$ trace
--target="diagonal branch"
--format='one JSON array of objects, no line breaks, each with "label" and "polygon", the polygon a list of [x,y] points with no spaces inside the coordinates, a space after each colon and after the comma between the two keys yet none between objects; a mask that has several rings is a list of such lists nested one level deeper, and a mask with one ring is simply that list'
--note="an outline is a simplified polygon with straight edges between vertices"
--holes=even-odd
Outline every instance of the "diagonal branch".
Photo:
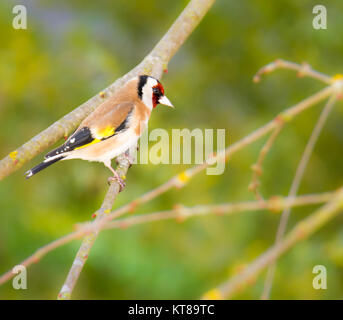
[{"label": "diagonal branch", "polygon": [[240,273],[222,284],[218,287],[207,292],[202,298],[205,299],[229,299],[235,294],[239,292],[246,286],[253,283],[257,276],[269,265],[275,260],[298,243],[304,240],[310,236],[320,228],[337,216],[339,212],[343,210],[343,189],[341,188],[336,193],[332,200],[317,210],[312,214],[298,223],[286,237],[281,241],[262,254]]},{"label": "diagonal branch", "polygon": [[162,72],[167,69],[170,60],[196,27],[213,4],[215,0],[191,0],[183,11],[168,31],[141,63],[125,75],[118,79],[99,94],[94,96],[74,110],[62,118],[21,146],[12,152],[0,161],[0,180],[14,172],[63,137],[67,136],[79,125],[81,121],[93,111],[98,105],[104,101],[103,97],[107,98],[112,95],[128,80],[140,74],[148,74],[160,79]]},{"label": "diagonal branch", "polygon": [[[313,130],[299,163],[289,192],[289,196],[291,199],[295,197],[297,193],[303,176],[307,167],[308,163],[320,134],[331,111],[336,101],[336,95],[332,95],[327,103],[324,108]],[[291,208],[289,207],[284,210],[282,214],[276,236],[275,243],[277,244],[281,241],[286,229],[289,217],[291,212]],[[269,266],[264,288],[261,299],[269,299],[271,289],[276,266],[275,262]]]}]

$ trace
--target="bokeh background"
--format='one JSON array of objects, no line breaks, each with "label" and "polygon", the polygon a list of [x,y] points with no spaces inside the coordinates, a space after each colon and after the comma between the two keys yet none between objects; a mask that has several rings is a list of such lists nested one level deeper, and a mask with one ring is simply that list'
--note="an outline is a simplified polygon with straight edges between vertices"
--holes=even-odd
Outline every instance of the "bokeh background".
[{"label": "bokeh background", "polygon": [[[313,30],[312,25],[312,10],[317,1],[310,0],[250,1],[217,0],[212,9],[170,63],[168,73],[162,80],[168,95],[177,109],[158,108],[152,117],[149,126],[150,130],[157,128],[227,128],[228,143],[234,142],[270,120],[282,110],[324,87],[313,79],[297,78],[293,71],[281,71],[266,77],[259,85],[252,82],[253,75],[260,67],[277,58],[300,62],[307,61],[315,68],[330,75],[342,73],[343,63],[342,21],[343,4],[341,0],[322,0],[328,11],[328,30]],[[0,6],[0,157],[4,156],[105,87],[139,63],[166,31],[187,3],[183,0],[68,1],[2,0]],[[194,299],[233,275],[273,244],[280,216],[269,212],[250,212],[229,216],[210,216],[193,218],[185,222],[165,221],[103,232],[97,240],[72,297],[82,299]],[[89,220],[92,214],[100,205],[107,189],[108,170],[100,164],[75,161],[59,163],[26,182],[23,177],[25,171],[42,159],[43,155],[36,158],[15,173],[0,182],[0,274],[17,264],[39,247],[71,231],[75,223]],[[274,299],[341,299],[343,295],[343,219],[341,215],[308,240],[299,244],[279,260],[272,293]],[[140,208],[138,214],[171,208],[174,204],[195,205],[255,199],[247,189],[251,176],[250,165],[255,163],[262,140],[233,156],[224,174],[219,176],[200,174],[181,190],[172,190]],[[261,190],[265,196],[286,195],[303,149],[322,108],[321,104],[303,113],[285,127],[266,160]],[[341,101],[335,107],[316,147],[300,189],[300,194],[335,190],[343,184],[343,114]],[[28,269],[28,289],[16,291],[9,282],[0,287],[0,299],[55,299],[66,276],[80,243],[75,241],[54,251]],[[126,188],[115,203],[116,208],[161,184],[188,166],[180,165],[135,165],[129,171]],[[25,4],[28,12],[28,30],[12,29],[12,7],[17,4]],[[326,266],[328,275],[328,290],[314,290],[312,268],[318,264]],[[259,298],[263,287],[265,272],[254,284],[235,297],[245,299]],[[305,207],[293,211],[288,228],[312,212],[316,207]]]}]

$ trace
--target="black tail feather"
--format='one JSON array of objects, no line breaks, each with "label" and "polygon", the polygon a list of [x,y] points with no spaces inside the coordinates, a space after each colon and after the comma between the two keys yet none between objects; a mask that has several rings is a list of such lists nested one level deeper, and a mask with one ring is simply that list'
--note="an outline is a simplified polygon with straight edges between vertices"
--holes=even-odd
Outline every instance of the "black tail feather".
[{"label": "black tail feather", "polygon": [[64,156],[62,156],[46,162],[42,162],[34,167],[30,170],[25,173],[27,179],[31,177],[42,170],[56,162],[64,158]]}]

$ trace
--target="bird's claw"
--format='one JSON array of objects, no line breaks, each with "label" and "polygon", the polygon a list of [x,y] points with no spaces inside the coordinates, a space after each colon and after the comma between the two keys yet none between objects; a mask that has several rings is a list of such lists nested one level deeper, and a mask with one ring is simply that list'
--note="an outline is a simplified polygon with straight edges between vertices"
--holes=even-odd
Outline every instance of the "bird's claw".
[{"label": "bird's claw", "polygon": [[118,183],[120,187],[119,192],[120,192],[125,188],[126,184],[124,180],[117,174],[112,177],[110,177],[108,178],[108,182],[109,186],[112,182],[118,182]]}]

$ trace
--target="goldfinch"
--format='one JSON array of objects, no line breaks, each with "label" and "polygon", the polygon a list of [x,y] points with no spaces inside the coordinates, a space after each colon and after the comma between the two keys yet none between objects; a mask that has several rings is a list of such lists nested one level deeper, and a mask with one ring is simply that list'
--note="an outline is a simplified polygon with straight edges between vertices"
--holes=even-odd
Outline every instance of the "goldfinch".
[{"label": "goldfinch", "polygon": [[174,107],[169,100],[164,94],[164,89],[161,83],[156,79],[150,76],[145,75],[141,75],[130,80],[111,97],[100,105],[85,119],[82,122],[78,128],[66,141],[63,145],[46,154],[44,161],[25,173],[27,179],[54,163],[61,160],[78,159],[101,162],[115,175],[108,179],[116,179],[123,188],[124,183],[111,165],[111,160],[126,151],[136,143],[146,127],[152,111],[159,103],[170,107]]}]

